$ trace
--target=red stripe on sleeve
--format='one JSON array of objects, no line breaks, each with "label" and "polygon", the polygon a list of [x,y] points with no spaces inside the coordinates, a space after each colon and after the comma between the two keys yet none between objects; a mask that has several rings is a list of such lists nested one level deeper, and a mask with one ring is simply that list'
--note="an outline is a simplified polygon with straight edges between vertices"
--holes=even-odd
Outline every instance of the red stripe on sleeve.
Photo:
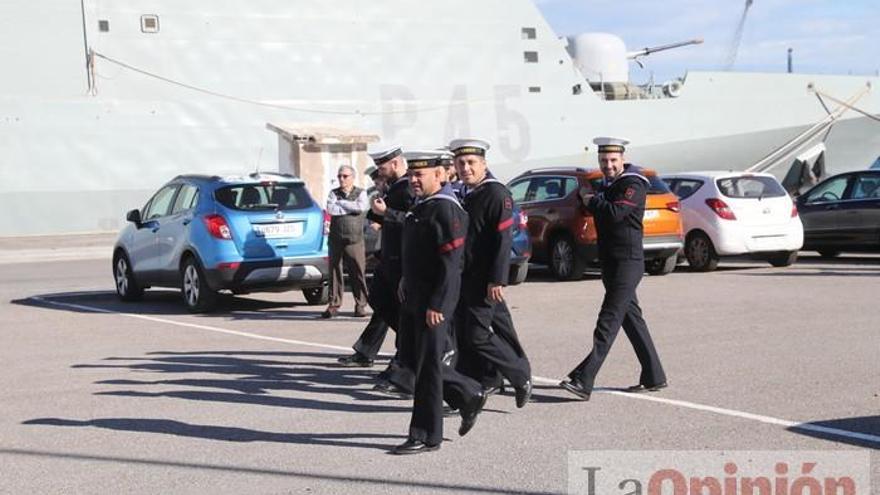
[{"label": "red stripe on sleeve", "polygon": [[512,226],[514,222],[513,218],[510,218],[498,224],[497,230],[500,232]]},{"label": "red stripe on sleeve", "polygon": [[461,237],[442,245],[438,249],[439,253],[442,254],[447,253],[459,248],[463,245],[465,240],[464,237]]}]

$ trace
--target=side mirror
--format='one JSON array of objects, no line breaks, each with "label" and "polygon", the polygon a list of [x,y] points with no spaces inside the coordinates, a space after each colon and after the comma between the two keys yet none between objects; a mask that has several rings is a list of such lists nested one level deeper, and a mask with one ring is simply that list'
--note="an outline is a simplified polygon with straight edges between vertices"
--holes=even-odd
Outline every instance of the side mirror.
[{"label": "side mirror", "polygon": [[132,222],[139,227],[141,223],[141,217],[139,209],[135,209],[128,212],[126,217],[127,221]]}]

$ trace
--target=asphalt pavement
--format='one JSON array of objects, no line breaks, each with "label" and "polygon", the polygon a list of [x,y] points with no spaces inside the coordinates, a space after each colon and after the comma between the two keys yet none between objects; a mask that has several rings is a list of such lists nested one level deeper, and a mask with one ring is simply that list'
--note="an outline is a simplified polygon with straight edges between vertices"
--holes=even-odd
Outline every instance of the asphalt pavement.
[{"label": "asphalt pavement", "polygon": [[[463,438],[457,436],[458,418],[446,419],[445,443],[437,453],[408,457],[388,456],[388,449],[406,439],[410,403],[374,395],[369,389],[379,369],[339,369],[335,358],[346,353],[367,321],[350,315],[354,302],[347,293],[343,317],[328,321],[318,318],[322,307],[308,306],[299,292],[224,298],[222,311],[206,315],[188,315],[174,290],[152,290],[139,303],[122,303],[115,298],[109,259],[41,258],[20,245],[0,246],[0,251],[20,252],[0,266],[0,360],[3,364],[3,399],[0,403],[0,493],[558,493],[568,490],[570,451],[868,451],[874,493],[880,488],[877,452],[880,444],[880,328],[875,309],[880,270],[880,256],[846,256],[830,261],[805,253],[796,265],[784,269],[742,260],[725,263],[714,273],[691,273],[686,266],[667,276],[645,277],[638,294],[670,381],[669,389],[638,396],[619,391],[638,380],[638,364],[622,332],[596,382],[600,388],[589,402],[580,402],[553,384],[587,354],[603,288],[595,273],[568,284],[552,281],[546,272],[535,268],[525,284],[506,289],[507,298],[538,384],[531,404],[516,410],[512,393],[492,397],[473,431]],[[92,247],[103,254],[103,240]]]}]

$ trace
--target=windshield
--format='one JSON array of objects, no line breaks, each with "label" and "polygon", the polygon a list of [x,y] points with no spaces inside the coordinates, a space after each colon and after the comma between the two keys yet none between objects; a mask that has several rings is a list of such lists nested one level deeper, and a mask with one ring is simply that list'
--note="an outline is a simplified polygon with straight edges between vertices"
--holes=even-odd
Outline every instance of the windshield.
[{"label": "windshield", "polygon": [[750,177],[737,177],[718,179],[716,183],[721,194],[730,198],[755,198],[782,197],[788,195],[782,187],[774,178],[762,176],[752,176]]},{"label": "windshield", "polygon": [[284,183],[273,183],[261,183],[234,185],[223,187],[215,191],[214,195],[217,201],[228,208],[239,210],[293,210],[309,208],[312,203],[311,199],[303,183],[294,182]]}]

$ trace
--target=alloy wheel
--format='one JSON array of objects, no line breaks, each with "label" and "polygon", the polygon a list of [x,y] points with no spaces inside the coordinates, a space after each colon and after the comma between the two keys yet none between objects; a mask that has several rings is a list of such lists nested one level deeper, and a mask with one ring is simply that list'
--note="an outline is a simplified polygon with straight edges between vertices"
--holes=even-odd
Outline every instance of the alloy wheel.
[{"label": "alloy wheel", "polygon": [[691,243],[691,248],[689,251],[689,261],[692,261],[696,265],[701,267],[708,264],[709,254],[709,247],[705,239],[701,237],[695,237]]},{"label": "alloy wheel", "polygon": [[566,278],[572,272],[573,258],[574,254],[571,245],[567,242],[563,240],[555,242],[553,249],[553,263],[557,276],[561,278]]},{"label": "alloy wheel", "polygon": [[199,305],[200,289],[200,282],[198,270],[194,264],[190,263],[186,267],[184,272],[183,289],[185,299],[188,306],[195,307]]},{"label": "alloy wheel", "polygon": [[115,270],[116,288],[119,295],[125,297],[128,293],[129,284],[128,273],[128,265],[126,259],[121,256],[117,260]]}]

